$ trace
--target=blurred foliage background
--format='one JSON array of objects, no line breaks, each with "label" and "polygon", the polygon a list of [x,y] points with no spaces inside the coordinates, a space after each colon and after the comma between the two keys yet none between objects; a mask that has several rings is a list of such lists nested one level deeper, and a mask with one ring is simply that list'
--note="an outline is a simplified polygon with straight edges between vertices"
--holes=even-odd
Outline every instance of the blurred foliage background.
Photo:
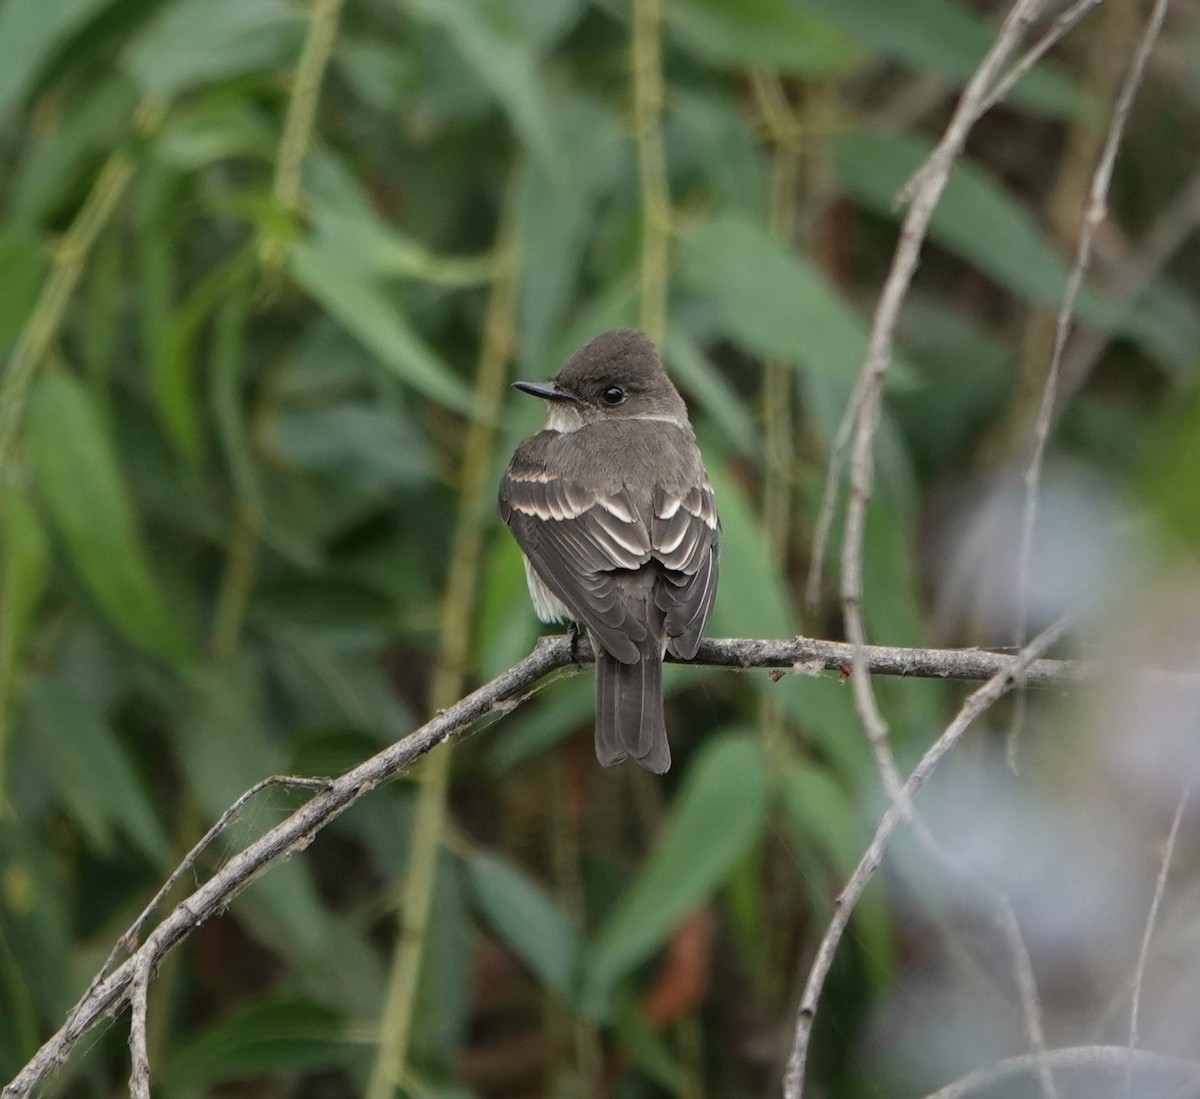
[{"label": "blurred foliage background", "polygon": [[[176,861],[241,791],[269,773],[335,774],[526,654],[537,635],[515,547],[490,510],[499,470],[542,411],[506,388],[512,377],[547,377],[582,340],[617,323],[647,327],[688,399],[725,523],[714,636],[840,635],[835,575],[816,609],[800,603],[830,443],[863,356],[869,316],[896,237],[895,194],[935,141],[1006,5],[976,0],[0,0],[0,896],[0,1080],[32,1056]],[[872,759],[839,679],[669,668],[668,717],[676,764],[663,782],[629,768],[602,773],[591,756],[591,674],[546,684],[536,700],[341,817],[304,855],[276,868],[170,958],[151,989],[151,1057],[158,1096],[749,1096],[775,1092],[802,969],[881,806]],[[1008,645],[1020,484],[1061,293],[1109,107],[1149,4],[1106,0],[976,128],[941,204],[904,319],[886,406],[866,551],[867,617],[876,642]],[[1089,654],[1115,639],[1116,660],[1200,658],[1195,556],[1199,548],[1200,6],[1175,4],[1132,118],[1067,357],[1034,561],[1034,625],[1081,601],[1093,607]],[[1031,699],[1019,775],[995,765],[1005,721],[974,739],[929,811],[1019,902],[1055,1043],[1120,1035],[1162,837],[1195,760],[1195,708],[1121,696],[1097,705],[1045,692]],[[1026,1049],[1012,973],[979,897],[903,850],[854,919],[819,1015],[813,1084],[827,1096],[918,1095],[973,1067]],[[1178,983],[1154,987],[1141,1041],[1195,1056],[1195,875],[1152,955]],[[936,682],[878,682],[899,755],[909,763],[942,727],[965,688]],[[128,1062],[121,1021],[86,1042],[46,1094],[121,1095]],[[1095,755],[1102,729],[1139,730],[1150,714],[1176,737],[1160,771]],[[281,790],[260,796],[201,865],[209,868],[298,803]]]}]

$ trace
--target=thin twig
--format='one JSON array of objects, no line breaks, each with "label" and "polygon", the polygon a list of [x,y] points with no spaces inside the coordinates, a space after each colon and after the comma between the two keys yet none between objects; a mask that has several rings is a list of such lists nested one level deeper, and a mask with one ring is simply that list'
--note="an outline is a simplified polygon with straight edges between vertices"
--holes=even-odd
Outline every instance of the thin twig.
[{"label": "thin twig", "polygon": [[131,1099],[151,1099],[150,1072],[147,1037],[148,995],[152,969],[152,960],[147,958],[135,967],[129,995],[131,1008],[129,1045],[131,1057],[131,1067],[129,1085]]},{"label": "thin twig", "polygon": [[[81,1038],[104,1018],[107,1012],[127,1001],[138,966],[155,966],[200,924],[224,911],[240,892],[275,864],[307,846],[319,832],[366,793],[392,779],[433,748],[457,738],[489,716],[509,713],[538,691],[538,683],[552,672],[566,670],[568,675],[593,659],[587,638],[543,637],[529,656],[434,717],[430,722],[333,780],[301,779],[299,784],[312,783],[318,793],[268,832],[232,857],[190,895],[173,907],[130,958],[87,989],[61,1026],[0,1093],[4,1099],[27,1099],[35,1086],[63,1062]],[[1034,660],[1032,647],[1017,656],[974,650],[905,649],[867,646],[865,652],[868,669],[875,674],[989,680],[968,701],[967,723],[987,704],[976,700],[987,691],[998,697],[1022,666],[1026,682],[1070,684],[1113,674],[1107,666],[1074,661]],[[739,669],[774,668],[812,675],[823,669],[844,673],[852,647],[844,643],[799,638],[783,640],[751,639],[710,639],[703,642],[692,665]],[[1200,684],[1196,673],[1146,669],[1127,674]],[[273,780],[266,780],[245,794],[221,818],[227,822],[242,803]],[[1046,635],[1037,643],[1049,645],[1053,639]]]},{"label": "thin twig", "polygon": [[[1181,792],[1163,850],[1153,896],[1142,938],[1133,984],[1128,1045],[1131,1051],[1137,1050],[1140,1044],[1140,1014],[1141,998],[1150,949],[1157,924],[1159,910],[1165,893],[1167,881],[1182,820],[1192,792],[1192,785],[1190,781]],[[1125,1091],[1127,1099],[1132,1095],[1134,1066],[1131,1060],[1127,1068]]]},{"label": "thin twig", "polygon": [[240,795],[193,846],[131,925],[117,941],[94,981],[101,981],[108,975],[120,954],[132,952],[147,920],[172,891],[181,878],[194,868],[200,856],[220,833],[226,830],[240,814],[245,805],[265,789],[278,786],[298,789],[327,790],[332,780],[325,778],[277,775],[263,779]]},{"label": "thin twig", "polygon": [[[1073,262],[1056,322],[1054,341],[1034,428],[1030,459],[1024,476],[1025,492],[1018,563],[1018,603],[1016,644],[1023,642],[1028,620],[1029,602],[1028,592],[1038,491],[1052,424],[1060,371],[1076,302],[1090,264],[1095,232],[1107,215],[1107,200],[1116,158],[1127,121],[1149,57],[1162,26],[1169,0],[1157,0],[1117,96],[1101,155],[1092,177],[1087,204]],[[1021,711],[1017,709],[1008,740],[1009,765],[1015,763]]]},{"label": "thin twig", "polygon": [[822,990],[842,936],[860,899],[879,866],[891,837],[915,794],[924,784],[945,755],[950,751],[978,716],[1012,688],[1021,672],[1059,639],[1066,627],[1065,621],[1049,628],[1023,649],[1009,666],[989,679],[968,697],[954,718],[922,758],[881,820],[871,841],[846,886],[835,900],[834,912],[813,961],[798,1010],[793,1041],[786,1068],[783,1091],[784,1099],[801,1099],[809,1044]]},{"label": "thin twig", "polygon": [[[1046,1059],[1055,1069],[1086,1068],[1120,1068],[1131,1063],[1177,1076],[1195,1072],[1198,1066],[1196,1061],[1141,1051],[1134,1051],[1122,1046],[1084,1046],[1055,1049],[1046,1055]],[[1028,1054],[1002,1060],[968,1075],[925,1097],[925,1099],[962,1099],[1012,1077],[1026,1075],[1036,1068],[1038,1059],[1036,1055]]]}]

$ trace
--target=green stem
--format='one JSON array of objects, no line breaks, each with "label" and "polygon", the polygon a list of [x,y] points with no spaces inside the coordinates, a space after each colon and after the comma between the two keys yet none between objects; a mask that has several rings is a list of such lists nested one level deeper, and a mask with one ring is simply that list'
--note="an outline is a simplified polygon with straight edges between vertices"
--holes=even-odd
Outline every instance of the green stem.
[{"label": "green stem", "polygon": [[[481,554],[491,492],[490,476],[495,430],[514,342],[513,319],[515,300],[512,266],[510,200],[497,243],[496,279],[490,291],[474,390],[478,415],[467,428],[459,490],[460,503],[441,613],[439,654],[429,700],[434,709],[444,708],[460,697],[466,676]],[[452,753],[446,747],[430,755],[422,768],[409,861],[397,898],[401,913],[401,926],[390,969],[376,1055],[366,1099],[390,1099],[405,1078],[422,957],[428,932],[437,858],[445,829],[446,803]]]},{"label": "green stem", "polygon": [[[275,199],[290,217],[299,213],[302,200],[302,168],[312,138],[322,83],[337,40],[340,15],[344,0],[312,0],[309,28],[303,51],[296,68],[292,89],[276,159],[276,168],[272,192]],[[282,260],[282,243],[277,237],[264,238],[260,255],[263,265],[268,271],[276,269]]]},{"label": "green stem", "polygon": [[640,198],[643,223],[641,266],[641,326],[656,345],[660,345],[665,331],[669,266],[669,238],[671,227],[670,196],[661,129],[661,118],[664,96],[661,55],[662,0],[634,0],[632,50],[634,125],[638,156]]}]

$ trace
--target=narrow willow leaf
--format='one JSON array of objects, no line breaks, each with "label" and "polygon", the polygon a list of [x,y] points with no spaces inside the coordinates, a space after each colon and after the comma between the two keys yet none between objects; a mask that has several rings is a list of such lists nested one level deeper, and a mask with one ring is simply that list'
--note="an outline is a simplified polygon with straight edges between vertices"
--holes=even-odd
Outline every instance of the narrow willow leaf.
[{"label": "narrow willow leaf", "polygon": [[293,56],[302,40],[303,28],[299,10],[285,0],[183,0],[163,7],[133,42],[126,53],[126,65],[145,93],[164,99],[173,98],[190,89],[243,73],[271,69]]},{"label": "narrow willow leaf", "polygon": [[714,741],[695,760],[673,804],[660,841],[584,956],[584,1004],[590,1012],[603,1014],[609,994],[619,981],[663,944],[690,911],[707,900],[761,834],[768,808],[768,776],[759,746],[745,737],[726,737]]},{"label": "narrow willow leaf", "polygon": [[[49,567],[49,547],[37,513],[28,500],[15,489],[0,485],[0,709],[12,705],[11,691],[16,683],[21,654],[32,625],[35,612],[44,590]],[[5,745],[0,742],[0,753],[5,751]]]},{"label": "narrow willow leaf", "polygon": [[[843,302],[808,258],[785,247],[756,222],[741,214],[719,214],[692,227],[683,240],[680,256],[680,284],[710,299],[718,312],[715,321],[719,328],[753,355],[785,358],[810,372],[855,377],[867,349],[867,326],[849,305]],[[901,373],[911,379],[913,369],[898,358]]]},{"label": "narrow willow leaf", "polygon": [[714,64],[738,69],[760,67],[813,77],[828,77],[842,74],[857,60],[858,52],[850,38],[830,20],[788,0],[674,0],[666,9],[673,38],[695,55]]},{"label": "narrow willow leaf", "polygon": [[405,4],[417,15],[444,28],[456,48],[471,69],[502,103],[522,141],[547,163],[556,162],[557,154],[550,119],[552,98],[538,70],[536,56],[506,0],[404,0]]},{"label": "narrow willow leaf", "polygon": [[318,301],[358,340],[401,379],[431,398],[459,410],[469,409],[471,399],[467,388],[409,326],[378,284],[373,281],[362,268],[350,262],[343,254],[302,241],[295,244],[289,252],[289,267],[297,282]]},{"label": "narrow willow leaf", "polygon": [[38,683],[30,696],[30,714],[44,774],[50,777],[61,802],[99,853],[113,855],[116,832],[120,832],[156,866],[166,867],[171,849],[144,787],[110,726],[75,687],[64,679],[49,678]]},{"label": "narrow willow leaf", "polygon": [[197,398],[198,387],[195,376],[195,362],[198,339],[203,326],[227,295],[241,284],[253,268],[253,258],[250,252],[243,252],[211,271],[196,285],[183,303],[166,322],[159,353],[151,358],[151,385],[159,417],[169,436],[190,468],[197,468],[202,458],[201,407]]},{"label": "narrow willow leaf", "polygon": [[207,1091],[222,1082],[243,1077],[267,1077],[279,1073],[313,1072],[345,1068],[354,1051],[339,1013],[322,1004],[290,997],[268,998],[236,1008],[189,1040],[172,1046],[164,1075],[164,1090],[170,1093]]},{"label": "narrow willow leaf", "polygon": [[546,985],[565,999],[569,998],[579,944],[577,931],[546,892],[515,867],[494,855],[484,853],[475,856],[470,862],[470,873],[477,901],[485,917],[497,933],[514,952]]},{"label": "narrow willow leaf", "polygon": [[8,350],[16,341],[37,299],[41,284],[45,261],[39,242],[33,234],[17,230],[0,231],[0,271],[4,271],[4,289],[0,296],[0,354]]},{"label": "narrow willow leaf", "polygon": [[[1015,294],[1054,307],[1060,302],[1068,274],[1066,265],[1027,210],[976,164],[961,159],[956,165],[930,223],[930,238],[967,260]],[[931,151],[927,144],[909,138],[853,133],[834,139],[833,160],[839,183],[849,195],[882,217],[897,221],[903,215],[895,206],[896,194]],[[1078,299],[1077,312],[1090,323],[1110,331],[1120,313],[1085,290]]]},{"label": "narrow willow leaf", "polygon": [[0,130],[5,127],[30,91],[46,63],[69,36],[83,26],[85,22],[109,4],[112,0],[55,0],[50,5],[38,0],[6,0],[0,7]]},{"label": "narrow willow leaf", "polygon": [[29,407],[29,431],[35,474],[53,518],[79,575],[111,622],[130,640],[151,653],[175,664],[187,661],[190,648],[185,631],[165,603],[154,578],[110,436],[87,391],[67,373],[55,369],[41,378]]},{"label": "narrow willow leaf", "polygon": [[[903,4],[890,0],[801,0],[804,7],[822,13],[864,47],[896,59],[922,71],[939,72],[957,81],[965,81],[972,75],[995,37],[995,28],[964,6],[941,0],[904,0]],[[1032,70],[1014,88],[1009,100],[1029,109],[1053,116],[1070,116],[1085,110],[1088,101],[1082,90],[1043,62]]]},{"label": "narrow willow leaf", "polygon": [[672,327],[668,333],[664,355],[665,362],[676,381],[722,431],[733,445],[744,455],[756,455],[760,448],[754,421],[743,399],[706,357],[703,351],[679,327]]},{"label": "narrow willow leaf", "polygon": [[731,477],[724,465],[710,460],[707,465],[713,485],[722,524],[719,583],[709,633],[716,636],[787,637],[795,631],[785,582],[770,560],[765,535],[743,487]]}]

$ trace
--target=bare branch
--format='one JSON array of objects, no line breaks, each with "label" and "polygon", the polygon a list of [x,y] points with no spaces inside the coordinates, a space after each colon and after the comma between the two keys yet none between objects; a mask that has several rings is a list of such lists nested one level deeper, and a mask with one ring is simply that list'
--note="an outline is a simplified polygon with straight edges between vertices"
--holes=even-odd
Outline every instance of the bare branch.
[{"label": "bare branch", "polygon": [[[1140,1043],[1140,1013],[1141,997],[1150,949],[1157,923],[1159,909],[1165,893],[1168,876],[1182,820],[1192,792],[1192,785],[1189,781],[1181,793],[1163,850],[1154,893],[1143,934],[1135,972],[1130,1016],[1129,1045],[1130,1050],[1137,1050]],[[1132,1094],[1134,1065],[1131,1060],[1127,1068],[1125,1093],[1127,1097]]]},{"label": "bare branch", "polygon": [[785,1074],[783,1092],[785,1099],[801,1099],[809,1044],[822,990],[842,936],[857,904],[881,862],[890,839],[917,791],[922,787],[942,759],[959,740],[976,718],[1013,687],[1022,671],[1058,640],[1065,628],[1065,623],[1059,623],[1031,642],[1010,665],[992,677],[966,699],[956,716],[922,758],[881,820],[871,841],[846,886],[836,899],[834,913],[824,934],[811,967],[798,1010],[793,1042]]},{"label": "bare branch", "polygon": [[[1107,200],[1117,153],[1149,57],[1162,26],[1169,0],[1157,0],[1117,96],[1102,152],[1091,181],[1088,200],[1072,266],[1057,318],[1053,347],[1035,423],[1030,459],[1025,474],[1025,492],[1018,566],[1018,607],[1016,644],[1023,644],[1028,620],[1029,582],[1038,491],[1058,393],[1058,381],[1076,302],[1090,264],[1095,232],[1107,215]],[[1010,764],[1014,765],[1022,711],[1018,706],[1010,733],[1008,747]]]},{"label": "bare branch", "polygon": [[[1083,1068],[1120,1068],[1130,1064],[1146,1069],[1153,1069],[1162,1074],[1186,1079],[1200,1067],[1196,1061],[1141,1051],[1134,1051],[1122,1046],[1085,1046],[1060,1048],[1046,1053],[1046,1060],[1056,1069]],[[1037,1068],[1037,1055],[1029,1054],[1000,1061],[966,1076],[929,1095],[925,1099],[961,1099],[1012,1077],[1025,1075]],[[1195,1088],[1179,1093],[1181,1099],[1186,1095],[1195,1098]]]},{"label": "bare branch", "polygon": [[[543,637],[528,657],[435,716],[433,720],[341,776],[331,780],[278,777],[266,779],[241,796],[193,850],[118,945],[130,949],[149,914],[212,839],[256,793],[273,784],[313,788],[314,796],[272,829],[238,853],[168,913],[131,956],[109,974],[106,970],[91,984],[60,1028],[2,1091],[3,1099],[27,1099],[36,1085],[62,1063],[80,1039],[109,1012],[132,1000],[140,975],[152,973],[162,959],[200,924],[220,914],[243,889],[277,862],[306,847],[318,833],[364,794],[394,777],[435,746],[460,736],[489,715],[508,713],[533,694],[539,681],[552,672],[589,663],[593,655],[585,637],[573,647],[568,636]],[[1072,660],[1033,659],[1029,651],[1018,656],[982,650],[913,649],[869,646],[862,650],[866,667],[875,674],[956,679],[988,679],[990,684],[1010,682],[1017,668],[1023,668],[1026,682],[1064,686],[1112,674],[1107,666]],[[783,669],[796,674],[815,675],[826,669],[844,674],[855,648],[849,644],[797,637],[792,639],[707,639],[691,664],[742,669]],[[1200,673],[1146,670],[1128,674],[1200,684]]]}]

